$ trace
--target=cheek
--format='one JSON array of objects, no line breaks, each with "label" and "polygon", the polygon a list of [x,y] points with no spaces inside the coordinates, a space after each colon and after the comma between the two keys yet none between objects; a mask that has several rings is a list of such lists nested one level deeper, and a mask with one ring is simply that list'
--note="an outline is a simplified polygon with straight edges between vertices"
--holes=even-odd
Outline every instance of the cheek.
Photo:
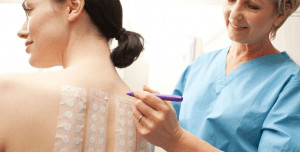
[{"label": "cheek", "polygon": [[227,19],[231,11],[230,10],[230,6],[226,3],[228,2],[224,2],[223,5],[222,10],[223,8],[223,13],[224,17],[227,17]]},{"label": "cheek", "polygon": [[41,17],[43,16],[39,16],[36,18],[29,19],[28,24],[28,28],[33,39],[41,45],[44,45],[48,43],[59,42],[63,39],[65,31],[64,27],[65,28],[66,26],[62,23],[63,22],[54,16],[47,16]]},{"label": "cheek", "polygon": [[259,30],[264,31],[269,31],[273,25],[273,20],[269,17],[254,17],[252,20],[252,26]]},{"label": "cheek", "polygon": [[228,24],[229,14],[230,16],[230,10],[225,7],[224,9],[223,7],[223,15],[225,23]]},{"label": "cheek", "polygon": [[56,18],[47,16],[48,17],[31,18],[30,23],[28,24],[30,32],[31,37],[33,40],[35,45],[32,48],[32,61],[31,61],[36,67],[38,64],[45,63],[51,65],[53,65],[49,63],[56,62],[58,61],[60,55],[66,47],[67,43],[67,36],[65,28],[67,27]]},{"label": "cheek", "polygon": [[229,12],[226,8],[223,8],[223,15],[225,19],[228,18],[229,14],[228,16]]},{"label": "cheek", "polygon": [[41,31],[43,21],[42,21],[40,16],[36,16],[32,17],[28,17],[27,29],[30,34],[31,37],[34,38],[34,41],[38,40],[38,38],[37,40],[38,36],[42,30]]}]

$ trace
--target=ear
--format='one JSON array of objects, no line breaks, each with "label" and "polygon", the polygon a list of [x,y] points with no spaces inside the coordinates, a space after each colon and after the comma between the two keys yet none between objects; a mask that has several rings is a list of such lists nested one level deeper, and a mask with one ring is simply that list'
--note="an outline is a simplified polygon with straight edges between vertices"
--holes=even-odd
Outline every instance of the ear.
[{"label": "ear", "polygon": [[287,15],[286,13],[284,14],[279,14],[275,20],[273,25],[276,27],[278,26],[286,19]]},{"label": "ear", "polygon": [[[288,14],[289,16],[288,11],[286,11],[282,14],[278,14],[277,18],[275,19],[274,26],[276,27],[280,25],[288,16]],[[292,7],[290,3],[286,3],[285,5],[285,9],[288,10],[292,8],[290,7]]]},{"label": "ear", "polygon": [[84,0],[69,0],[68,7],[69,9],[68,20],[72,22],[73,21],[75,21],[82,13],[84,9]]}]

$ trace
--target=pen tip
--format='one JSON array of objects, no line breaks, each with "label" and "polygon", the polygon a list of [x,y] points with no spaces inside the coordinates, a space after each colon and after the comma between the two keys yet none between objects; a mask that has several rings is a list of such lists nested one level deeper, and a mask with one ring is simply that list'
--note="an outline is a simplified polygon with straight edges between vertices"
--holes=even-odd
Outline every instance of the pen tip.
[{"label": "pen tip", "polygon": [[126,95],[133,96],[133,92],[128,92],[130,93],[126,93],[128,94]]}]

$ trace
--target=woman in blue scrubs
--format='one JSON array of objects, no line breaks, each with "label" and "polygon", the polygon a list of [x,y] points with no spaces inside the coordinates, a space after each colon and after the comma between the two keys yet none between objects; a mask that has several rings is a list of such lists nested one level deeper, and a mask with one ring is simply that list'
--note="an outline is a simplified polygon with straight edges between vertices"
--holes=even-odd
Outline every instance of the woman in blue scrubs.
[{"label": "woman in blue scrubs", "polygon": [[183,96],[184,100],[180,103],[164,101],[149,93],[156,92],[145,86],[144,91],[133,92],[136,98],[134,115],[138,132],[153,144],[161,147],[167,151],[173,152],[220,151],[259,151],[268,152],[287,151],[291,152],[300,151],[300,68],[285,52],[281,52],[272,45],[271,41],[275,36],[277,31],[285,21],[299,6],[300,0],[224,0],[224,17],[229,38],[233,41],[229,47],[199,56],[197,60],[187,67],[174,90],[175,95]]}]

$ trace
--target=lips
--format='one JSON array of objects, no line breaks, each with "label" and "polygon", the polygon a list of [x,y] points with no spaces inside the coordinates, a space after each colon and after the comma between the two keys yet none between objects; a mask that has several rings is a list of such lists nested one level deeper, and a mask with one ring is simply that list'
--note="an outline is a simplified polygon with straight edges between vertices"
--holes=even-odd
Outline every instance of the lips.
[{"label": "lips", "polygon": [[25,46],[31,45],[33,42],[34,41],[26,41],[25,44]]},{"label": "lips", "polygon": [[240,25],[234,25],[234,24],[230,22],[230,25],[235,28],[239,29],[243,29],[248,28],[248,27]]}]

